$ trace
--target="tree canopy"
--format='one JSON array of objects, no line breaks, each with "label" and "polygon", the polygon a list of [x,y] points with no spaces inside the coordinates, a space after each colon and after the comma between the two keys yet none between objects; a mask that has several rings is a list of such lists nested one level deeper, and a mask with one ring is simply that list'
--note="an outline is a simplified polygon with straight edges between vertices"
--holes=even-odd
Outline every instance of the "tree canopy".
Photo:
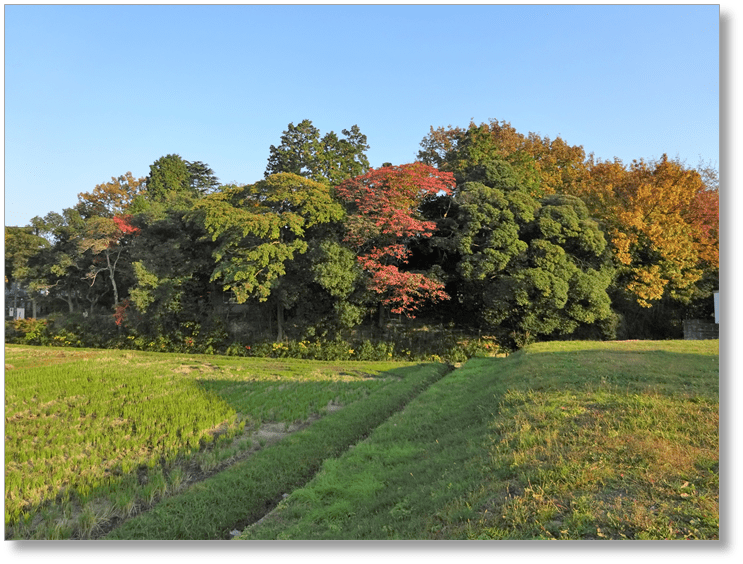
[{"label": "tree canopy", "polygon": [[145,178],[135,179],[130,171],[118,177],[112,177],[110,182],[103,183],[96,185],[92,192],[85,192],[78,194],[78,210],[83,217],[87,218],[96,216],[109,217],[126,213],[134,198],[143,192]]},{"label": "tree canopy", "polygon": [[688,169],[664,156],[657,162],[635,161],[627,167],[618,161],[591,163],[587,180],[570,191],[585,202],[592,214],[602,222],[612,243],[615,259],[620,269],[621,288],[632,294],[640,305],[649,307],[667,292],[674,299],[686,300],[707,268],[719,269],[719,198],[716,190],[708,190],[697,171]]},{"label": "tree canopy", "polygon": [[536,199],[523,187],[514,182],[515,176],[507,174],[510,165],[490,161],[485,170],[496,170],[499,174],[483,174],[479,181],[467,181],[458,189],[457,244],[460,253],[459,272],[464,282],[463,302],[487,327],[498,333],[503,341],[522,342],[526,339],[542,336],[570,334],[582,324],[589,324],[606,319],[611,315],[610,300],[607,291],[612,279],[609,256],[606,252],[606,243],[597,223],[590,219],[586,206],[577,197],[557,195]]},{"label": "tree canopy", "polygon": [[304,120],[295,126],[291,122],[281,138],[281,144],[277,147],[272,144],[265,174],[266,178],[274,173],[286,172],[306,177],[318,182],[326,182],[335,185],[347,179],[364,173],[370,167],[365,152],[369,147],[366,136],[361,133],[357,125],[352,126],[350,130],[342,129],[343,139],[332,131],[321,137],[320,132],[309,120]]},{"label": "tree canopy", "polygon": [[370,146],[358,126],[324,134],[307,119],[287,127],[276,146],[271,145],[264,177],[254,183],[223,185],[208,164],[172,153],[156,159],[143,179],[126,172],[79,194],[76,206],[33,218],[27,227],[5,226],[6,285],[19,282],[32,297],[52,310],[114,313],[122,331],[149,335],[178,334],[203,323],[224,333],[236,323],[250,326],[252,338],[271,333],[277,339],[350,334],[370,327],[379,334],[390,317],[413,319],[498,337],[499,342],[515,348],[531,339],[556,339],[576,335],[668,338],[678,336],[683,318],[711,316],[711,296],[719,284],[719,188],[716,168],[703,162],[695,168],[664,156],[657,160],[602,161],[560,138],[520,133],[506,121],[471,122],[465,127],[432,127],[421,143],[416,162],[370,166],[366,152]]},{"label": "tree canopy", "polygon": [[381,304],[390,307],[392,312],[411,314],[426,300],[438,301],[448,299],[441,282],[431,275],[403,270],[401,266],[406,264],[410,255],[409,244],[415,238],[430,237],[436,227],[435,223],[423,219],[419,210],[423,201],[440,193],[449,194],[454,182],[452,173],[442,172],[420,162],[407,165],[382,167],[345,181],[336,188],[339,198],[346,204],[349,214],[346,224],[345,240],[357,254],[358,263],[367,275],[367,285],[369,290],[381,296]]},{"label": "tree canopy", "polygon": [[214,252],[216,264],[211,279],[221,279],[225,289],[233,292],[240,303],[252,297],[265,301],[271,293],[272,286],[285,272],[285,263],[308,249],[304,236],[307,229],[321,223],[341,220],[343,211],[332,199],[327,185],[290,173],[278,173],[252,185],[241,187],[228,187],[199,201],[194,208],[213,240],[220,244]]}]

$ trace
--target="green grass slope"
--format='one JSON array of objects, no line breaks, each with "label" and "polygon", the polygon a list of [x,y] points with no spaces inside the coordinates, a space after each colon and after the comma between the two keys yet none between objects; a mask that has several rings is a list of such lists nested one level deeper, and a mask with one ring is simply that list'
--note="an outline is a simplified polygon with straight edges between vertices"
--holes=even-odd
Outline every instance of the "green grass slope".
[{"label": "green grass slope", "polygon": [[326,460],[317,476],[304,487],[296,490],[262,521],[246,529],[238,539],[717,539],[719,534],[719,394],[718,341],[669,341],[665,342],[565,342],[536,344],[506,359],[475,358],[424,391],[403,410],[386,420],[366,439],[340,457]]}]

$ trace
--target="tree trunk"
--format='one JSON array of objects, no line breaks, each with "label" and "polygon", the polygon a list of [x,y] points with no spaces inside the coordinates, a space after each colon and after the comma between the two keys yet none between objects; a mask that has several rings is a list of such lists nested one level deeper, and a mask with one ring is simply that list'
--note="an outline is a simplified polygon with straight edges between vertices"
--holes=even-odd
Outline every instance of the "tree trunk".
[{"label": "tree trunk", "polygon": [[284,316],[284,309],[280,299],[277,299],[277,336],[276,341],[280,342],[284,340],[283,328]]},{"label": "tree trunk", "polygon": [[[265,319],[267,322],[268,327],[268,331],[264,334],[262,323],[261,324],[261,329],[262,339],[264,335],[270,339],[270,337],[273,332],[273,318],[270,314],[270,308],[268,303],[265,307],[269,310],[266,312]],[[261,314],[265,310],[261,307]]]},{"label": "tree trunk", "polygon": [[98,298],[94,299],[96,300],[91,300],[90,306],[88,309],[88,314],[91,318],[93,316],[94,308],[98,300]]},{"label": "tree trunk", "polygon": [[114,296],[114,306],[117,306],[119,304],[119,300],[117,288],[115,281],[114,275],[115,271],[115,263],[112,267],[110,259],[110,255],[108,251],[106,251],[106,256],[108,268],[110,273],[111,283],[113,288]]},{"label": "tree trunk", "polygon": [[378,327],[381,332],[384,328],[384,307],[381,301],[378,305]]}]

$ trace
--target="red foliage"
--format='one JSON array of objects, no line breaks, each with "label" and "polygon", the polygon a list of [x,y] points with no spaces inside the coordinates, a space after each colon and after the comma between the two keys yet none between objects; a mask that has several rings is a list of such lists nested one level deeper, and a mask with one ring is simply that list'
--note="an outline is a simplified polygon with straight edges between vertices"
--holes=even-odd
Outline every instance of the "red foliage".
[{"label": "red foliage", "polygon": [[122,235],[132,234],[136,235],[141,230],[130,223],[133,216],[130,214],[124,214],[122,215],[114,216],[113,220]]},{"label": "red foliage", "polygon": [[353,206],[357,214],[349,225],[347,240],[360,247],[368,240],[370,235],[392,235],[398,238],[403,238],[422,235],[430,236],[435,228],[435,223],[420,220],[415,217],[420,204],[425,198],[434,196],[441,192],[449,194],[455,181],[452,173],[443,172],[422,163],[414,163],[403,165],[369,170],[366,174],[347,180],[337,187],[336,191],[341,200]]},{"label": "red foliage", "polygon": [[128,299],[126,299],[116,306],[114,315],[114,319],[117,326],[121,326],[125,321],[127,317],[126,309],[129,307],[130,303]]},{"label": "red foliage", "polygon": [[400,271],[395,265],[376,265],[366,269],[370,276],[368,287],[371,291],[387,295],[381,300],[384,305],[389,306],[392,313],[404,313],[410,317],[415,317],[411,313],[418,308],[423,301],[430,300],[434,302],[450,298],[443,290],[443,284],[418,273]]},{"label": "red foliage", "polygon": [[347,204],[351,212],[346,224],[347,230],[345,238],[357,251],[359,264],[370,275],[368,285],[370,290],[383,295],[382,303],[391,307],[392,313],[405,313],[409,316],[425,300],[448,299],[442,284],[421,274],[400,271],[397,264],[405,264],[410,254],[407,243],[415,237],[431,237],[436,227],[436,223],[420,219],[418,210],[423,200],[441,193],[449,194],[455,183],[453,173],[443,172],[422,163],[370,169],[366,174],[347,180],[336,188],[337,196]]},{"label": "red foliage", "polygon": [[121,239],[127,235],[137,235],[141,230],[130,223],[133,216],[130,214],[124,214],[122,215],[115,216],[109,220],[113,222],[112,230],[109,226],[105,235],[107,238],[107,248],[111,249],[115,247],[120,243]]}]

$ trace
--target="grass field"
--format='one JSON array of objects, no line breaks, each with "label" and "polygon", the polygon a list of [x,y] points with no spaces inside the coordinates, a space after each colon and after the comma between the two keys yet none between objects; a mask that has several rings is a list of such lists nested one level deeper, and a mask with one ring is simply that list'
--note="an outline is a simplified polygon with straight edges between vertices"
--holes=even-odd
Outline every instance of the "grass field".
[{"label": "grass field", "polygon": [[421,394],[402,411],[389,419],[362,443],[338,460],[328,460],[314,480],[288,497],[269,517],[249,528],[238,538],[245,539],[717,539],[719,534],[718,341],[681,342],[567,343],[537,344],[506,359],[475,358]]},{"label": "grass field", "polygon": [[[207,356],[6,346],[6,538],[229,539],[231,530],[243,530],[240,539],[714,539],[719,537],[719,390],[718,341],[667,341],[663,342],[566,342],[537,344],[506,358],[474,358],[453,372],[438,364],[285,361]],[[259,429],[272,423],[287,430],[300,429],[275,444],[261,444]]]}]

